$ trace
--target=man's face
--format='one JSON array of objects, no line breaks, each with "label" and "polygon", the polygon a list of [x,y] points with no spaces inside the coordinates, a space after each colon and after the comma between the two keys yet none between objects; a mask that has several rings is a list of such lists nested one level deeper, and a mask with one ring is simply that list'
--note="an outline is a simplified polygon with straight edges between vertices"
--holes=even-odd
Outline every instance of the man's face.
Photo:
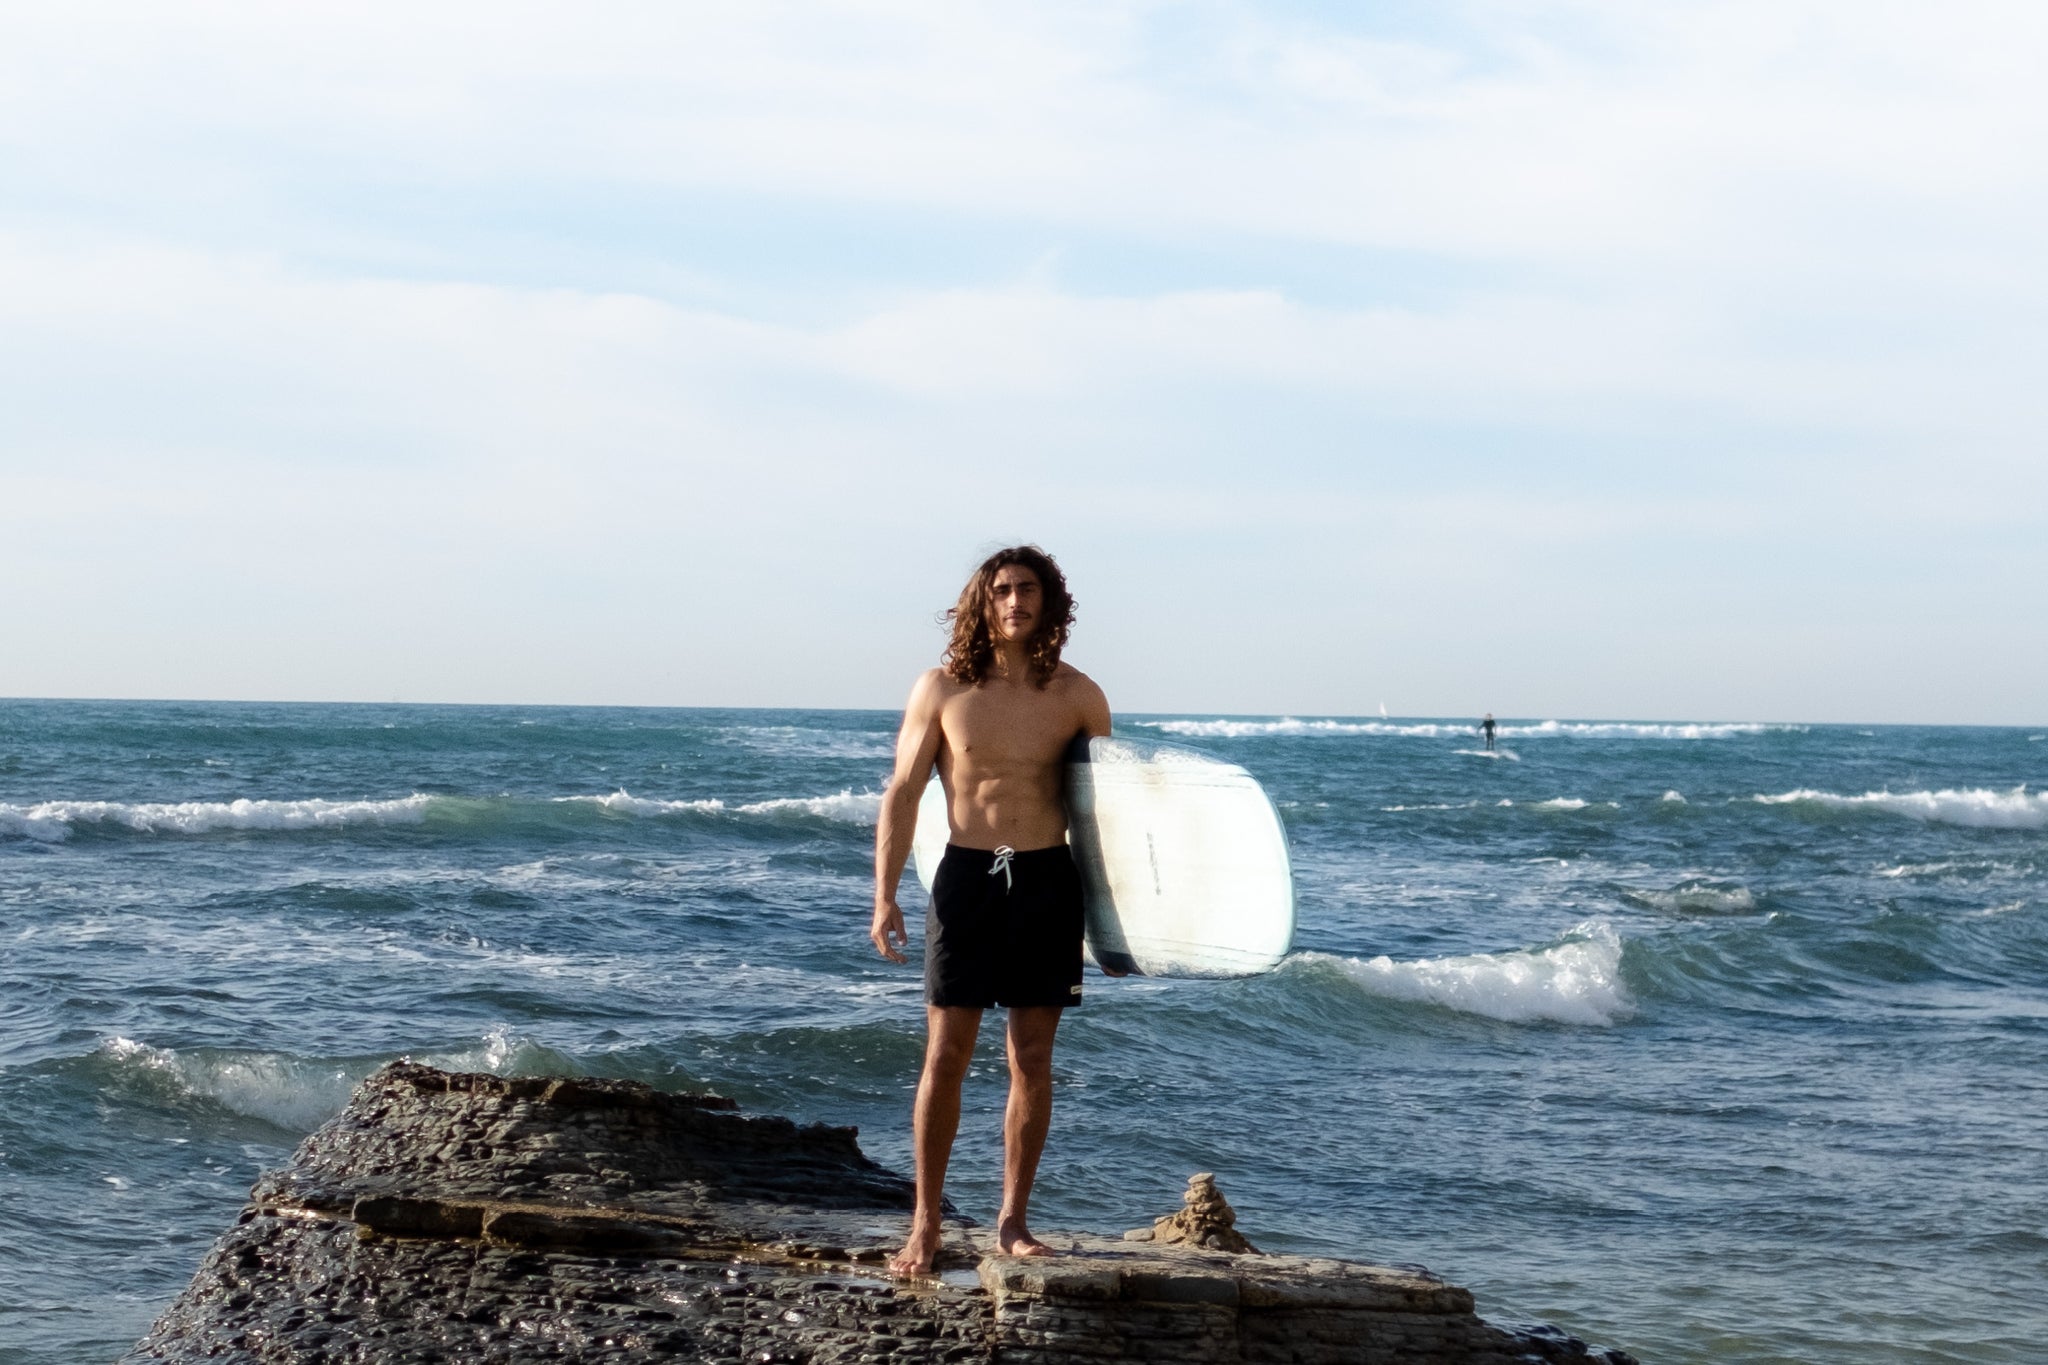
[{"label": "man's face", "polygon": [[1019,565],[1007,565],[998,570],[991,588],[990,601],[991,629],[999,639],[1020,643],[1029,639],[1039,625],[1042,609],[1042,587],[1036,574],[1029,568]]}]

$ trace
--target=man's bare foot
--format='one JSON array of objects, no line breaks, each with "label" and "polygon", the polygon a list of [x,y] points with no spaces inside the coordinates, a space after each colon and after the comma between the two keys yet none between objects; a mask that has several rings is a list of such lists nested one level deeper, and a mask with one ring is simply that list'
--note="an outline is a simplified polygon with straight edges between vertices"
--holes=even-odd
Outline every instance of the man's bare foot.
[{"label": "man's bare foot", "polygon": [[1053,1248],[1032,1236],[1027,1229],[1020,1224],[1015,1225],[1005,1224],[998,1229],[998,1248],[1001,1254],[1018,1257],[1048,1257],[1057,1254]]},{"label": "man's bare foot", "polygon": [[889,1263],[890,1274],[898,1276],[929,1275],[932,1271],[934,1259],[941,1243],[941,1231],[937,1226],[928,1228],[914,1228],[902,1249]]}]

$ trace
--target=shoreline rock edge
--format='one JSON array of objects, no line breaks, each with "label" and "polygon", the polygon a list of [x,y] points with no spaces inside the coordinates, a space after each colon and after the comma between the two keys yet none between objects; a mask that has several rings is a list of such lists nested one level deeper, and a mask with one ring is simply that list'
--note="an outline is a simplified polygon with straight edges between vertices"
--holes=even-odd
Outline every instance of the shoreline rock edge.
[{"label": "shoreline rock edge", "polygon": [[556,1361],[680,1361],[871,1365],[1207,1362],[1634,1365],[1634,1357],[1544,1327],[1506,1328],[1476,1317],[1470,1292],[1415,1269],[1068,1234],[1045,1238],[1068,1254],[1029,1260],[992,1254],[966,1222],[953,1218],[931,1280],[890,1280],[884,1268],[911,1204],[910,1182],[865,1158],[851,1129],[742,1114],[729,1099],[665,1093],[635,1081],[458,1074],[400,1061],[365,1079],[342,1112],[302,1142],[288,1166],[260,1177],[236,1223],[215,1242],[188,1286],[123,1362]]}]

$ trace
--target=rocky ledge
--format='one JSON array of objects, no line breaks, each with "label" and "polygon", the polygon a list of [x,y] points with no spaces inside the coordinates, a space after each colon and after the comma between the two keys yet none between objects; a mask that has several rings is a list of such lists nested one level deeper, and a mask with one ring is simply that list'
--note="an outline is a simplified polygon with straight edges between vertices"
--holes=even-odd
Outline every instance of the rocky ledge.
[{"label": "rocky ledge", "polygon": [[1197,1178],[1182,1212],[1126,1237],[1049,1236],[1066,1254],[1030,1260],[995,1255],[965,1221],[949,1220],[946,1246],[930,1279],[890,1279],[884,1265],[912,1202],[909,1182],[864,1158],[852,1130],[742,1115],[724,1098],[667,1094],[633,1082],[456,1074],[400,1062],[366,1079],[343,1112],[303,1142],[289,1167],[259,1179],[237,1223],[212,1248],[192,1282],[125,1361],[677,1361],[889,1365],[949,1361],[1044,1365],[1060,1362],[1475,1362],[1633,1362],[1548,1328],[1504,1329],[1475,1317],[1471,1294],[1421,1271],[1253,1252],[1210,1178]]}]

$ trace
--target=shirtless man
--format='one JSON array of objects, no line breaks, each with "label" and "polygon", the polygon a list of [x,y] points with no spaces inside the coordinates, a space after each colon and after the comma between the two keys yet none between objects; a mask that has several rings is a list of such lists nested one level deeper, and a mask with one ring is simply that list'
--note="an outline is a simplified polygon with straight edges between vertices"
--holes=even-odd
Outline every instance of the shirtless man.
[{"label": "shirtless man", "polygon": [[1098,685],[1060,659],[1075,605],[1055,562],[1034,546],[1001,550],[979,566],[948,615],[953,634],[942,664],[919,678],[909,698],[879,819],[872,942],[885,959],[905,963],[906,929],[896,893],[910,851],[920,798],[935,765],[947,799],[950,841],[934,880],[924,949],[928,1042],[914,1108],[916,1206],[910,1236],[890,1267],[898,1275],[929,1273],[940,1242],[944,1179],[959,1121],[961,1088],[986,1007],[1006,1006],[1010,1083],[1004,1121],[1004,1188],[996,1241],[1004,1255],[1052,1255],[1027,1229],[1027,1206],[1051,1119],[1051,1052],[1062,1009],[1080,1003],[1082,988],[1081,882],[1067,847],[1061,764],[1075,736],[1107,736],[1112,726],[1108,702]]}]

